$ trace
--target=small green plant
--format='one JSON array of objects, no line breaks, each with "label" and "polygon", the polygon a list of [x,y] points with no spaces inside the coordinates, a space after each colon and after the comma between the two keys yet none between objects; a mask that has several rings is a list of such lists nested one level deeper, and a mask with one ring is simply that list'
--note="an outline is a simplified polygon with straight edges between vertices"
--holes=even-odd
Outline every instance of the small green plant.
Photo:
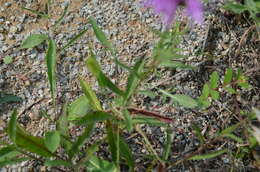
[{"label": "small green plant", "polygon": [[260,23],[259,15],[260,13],[260,1],[256,0],[245,0],[243,4],[238,2],[234,0],[230,1],[229,0],[223,8],[231,11],[237,14],[240,14],[245,12],[245,11],[249,12],[250,16],[250,18],[254,20],[254,21],[259,27]]},{"label": "small green plant", "polygon": [[[200,142],[196,150],[188,154],[182,155],[172,162],[171,153],[174,132],[171,127],[173,119],[145,109],[137,109],[132,101],[137,94],[155,95],[148,90],[140,90],[149,77],[155,73],[158,68],[172,68],[191,69],[195,68],[180,61],[186,57],[178,46],[185,31],[180,32],[180,23],[176,22],[174,29],[165,32],[153,31],[159,36],[159,41],[154,47],[152,57],[137,59],[133,66],[128,66],[119,60],[117,51],[93,18],[89,17],[88,21],[101,45],[109,52],[115,64],[128,72],[126,87],[120,87],[103,72],[90,43],[88,54],[85,64],[89,71],[97,81],[108,103],[108,107],[104,108],[101,101],[89,82],[79,75],[79,84],[83,94],[71,102],[60,105],[55,101],[57,97],[56,78],[56,66],[60,53],[70,46],[85,34],[88,30],[83,30],[77,34],[63,46],[58,47],[51,36],[67,14],[68,5],[61,16],[50,29],[48,34],[32,34],[22,42],[20,49],[31,48],[46,43],[48,44],[45,60],[47,67],[47,74],[54,106],[49,108],[61,108],[62,112],[54,114],[58,118],[53,120],[47,112],[41,111],[42,116],[56,124],[56,130],[47,131],[42,137],[30,135],[18,122],[16,109],[12,113],[6,131],[10,141],[0,140],[0,167],[30,160],[36,160],[47,166],[60,171],[112,171],[122,171],[123,167],[129,171],[136,171],[135,155],[124,136],[125,133],[131,134],[135,132],[141,137],[142,142],[148,153],[144,155],[151,159],[149,166],[150,171],[156,167],[165,171],[185,161],[201,160],[214,158],[225,153],[229,153],[236,158],[248,155],[243,152],[253,152],[257,144],[251,128],[251,122],[255,115],[249,114],[242,118],[234,125],[222,129],[213,135],[202,135],[200,127],[194,124],[193,129]],[[181,94],[173,94],[161,89],[156,89],[164,96],[170,97],[176,105],[191,109],[208,108],[211,104],[211,100],[218,100],[221,95],[220,88],[231,94],[237,94],[237,89],[241,88],[245,89],[250,88],[247,77],[239,69],[235,71],[229,67],[226,72],[222,84],[218,72],[212,72],[208,83],[204,84],[201,96],[197,99]],[[160,153],[155,150],[149,138],[139,125],[159,126],[165,129],[165,140]],[[235,154],[226,148],[216,147],[212,150],[212,145],[225,139],[230,139],[238,143],[248,143],[247,147],[239,148]],[[31,9],[23,8],[41,17],[50,18],[51,1],[49,0],[47,6],[48,12],[39,12]],[[103,128],[98,128],[106,134],[98,138],[92,137],[97,127],[97,123],[102,124]],[[79,127],[83,130],[78,137],[70,135],[71,126]],[[99,156],[99,150],[107,144],[108,157]],[[247,135],[243,138],[236,135],[237,130],[242,128]]]}]

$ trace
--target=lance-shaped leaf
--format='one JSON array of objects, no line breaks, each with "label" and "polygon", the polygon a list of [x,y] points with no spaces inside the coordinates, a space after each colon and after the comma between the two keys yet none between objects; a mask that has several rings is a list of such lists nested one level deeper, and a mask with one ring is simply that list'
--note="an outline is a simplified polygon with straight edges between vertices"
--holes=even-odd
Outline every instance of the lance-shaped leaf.
[{"label": "lance-shaped leaf", "polygon": [[86,97],[89,101],[90,105],[92,106],[93,110],[100,111],[102,111],[102,108],[98,99],[95,93],[91,88],[89,84],[85,81],[81,79],[80,82],[81,87]]},{"label": "lance-shaped leaf", "polygon": [[8,159],[11,159],[21,154],[21,153],[16,150],[14,145],[9,145],[11,146],[7,146],[0,149],[0,163]]},{"label": "lance-shaped leaf", "polygon": [[68,120],[77,120],[83,117],[92,110],[92,108],[88,98],[84,95],[81,96],[75,100],[69,105],[68,112]]},{"label": "lance-shaped leaf", "polygon": [[48,50],[47,51],[46,58],[47,68],[48,78],[50,86],[51,93],[54,104],[55,104],[56,92],[56,63],[57,59],[56,54],[56,45],[54,41],[53,40],[49,40]]},{"label": "lance-shaped leaf", "polygon": [[198,102],[189,96],[180,94],[174,94],[174,95],[169,93],[165,91],[160,89],[159,91],[166,95],[167,96],[171,97],[172,99],[180,105],[187,108],[194,108],[198,106]]},{"label": "lance-shaped leaf", "polygon": [[216,71],[212,73],[210,77],[210,88],[212,89],[216,89],[218,86],[219,76],[217,72]]},{"label": "lance-shaped leaf", "polygon": [[117,151],[119,151],[119,147],[118,149],[116,142],[117,143],[118,140],[117,137],[115,130],[112,125],[110,121],[109,120],[106,124],[107,140],[109,147],[110,153],[111,151],[112,160],[115,162],[117,162],[118,156]]},{"label": "lance-shaped leaf", "polygon": [[46,160],[44,163],[45,166],[53,167],[54,166],[59,166],[70,167],[74,165],[70,162],[62,160]]},{"label": "lance-shaped leaf", "polygon": [[68,11],[69,4],[68,3],[65,7],[63,12],[59,19],[57,20],[53,26],[55,28],[61,24],[64,19],[64,18]]},{"label": "lance-shaped leaf", "polygon": [[20,47],[20,49],[28,48],[32,48],[36,46],[37,46],[42,43],[49,38],[48,37],[48,36],[44,34],[32,34],[23,41]]},{"label": "lance-shaped leaf", "polygon": [[17,102],[22,102],[22,98],[19,97],[14,95],[2,93],[0,91],[0,104],[4,103]]},{"label": "lance-shaped leaf", "polygon": [[92,156],[90,160],[85,164],[87,167],[87,171],[92,172],[117,172],[117,170],[116,166],[112,163],[110,163],[110,162],[99,158],[95,156]]},{"label": "lance-shaped leaf", "polygon": [[80,149],[86,142],[90,137],[91,134],[94,127],[95,123],[89,123],[91,124],[87,125],[82,135],[79,136],[76,141],[72,146],[71,150],[69,152],[69,157],[71,158],[80,151]]},{"label": "lance-shaped leaf", "polygon": [[127,101],[129,99],[136,89],[140,81],[140,78],[136,75],[140,75],[141,71],[142,72],[144,65],[144,61],[142,58],[136,62],[134,66],[132,71],[129,76],[128,79],[126,90],[124,97],[124,101]]},{"label": "lance-shaped leaf", "polygon": [[171,148],[173,140],[173,131],[168,127],[166,131],[166,140],[164,146],[162,157],[163,160],[167,161],[171,151]]},{"label": "lance-shaped leaf", "polygon": [[31,159],[26,157],[24,158],[19,158],[7,159],[3,161],[0,161],[0,168],[4,167],[8,165],[12,165],[23,162],[23,161],[27,161]]},{"label": "lance-shaped leaf", "polygon": [[45,140],[44,138],[45,145],[48,149],[49,151],[53,153],[54,152],[56,151],[60,144],[60,133],[57,131],[49,131],[51,132],[47,132],[45,135]]},{"label": "lance-shaped leaf", "polygon": [[91,17],[87,20],[89,20],[89,22],[91,25],[93,29],[97,39],[101,42],[101,44],[107,48],[113,53],[113,48],[112,44],[108,41],[105,34],[99,27],[97,23],[93,17]]},{"label": "lance-shaped leaf", "polygon": [[113,117],[112,115],[106,112],[100,111],[96,111],[94,112],[88,113],[88,114],[81,118],[76,121],[75,120],[76,125],[84,125],[88,124],[93,123],[104,121],[110,119],[114,118]]},{"label": "lance-shaped leaf", "polygon": [[69,125],[68,120],[67,107],[67,103],[65,103],[62,110],[62,113],[58,120],[56,124],[57,124],[57,129],[61,135],[61,146],[68,152],[71,147],[71,144],[68,139],[69,139]]},{"label": "lance-shaped leaf", "polygon": [[133,157],[132,152],[129,147],[128,145],[122,137],[120,137],[119,141],[120,157],[121,157],[126,160],[127,165],[131,168],[129,169],[133,169],[131,170],[130,170],[131,172],[134,168],[134,163],[135,165]]},{"label": "lance-shaped leaf", "polygon": [[53,155],[46,147],[44,143],[44,142],[43,138],[38,137],[34,136],[32,136],[26,132],[23,128],[18,125],[17,124],[16,142],[17,146],[30,152],[35,153],[41,156],[46,157],[52,157]]},{"label": "lance-shaped leaf", "polygon": [[88,30],[86,29],[84,30],[82,30],[79,34],[75,35],[72,39],[69,40],[65,46],[61,48],[61,52],[65,50],[67,48],[73,44],[85,34]]},{"label": "lance-shaped leaf", "polygon": [[228,151],[226,150],[228,149],[224,149],[224,150],[217,151],[206,154],[200,155],[196,155],[188,159],[191,160],[198,160],[209,159],[214,158]]},{"label": "lance-shaped leaf", "polygon": [[90,57],[88,57],[86,61],[86,65],[90,72],[95,76],[98,81],[99,85],[102,87],[106,87],[110,89],[112,91],[119,95],[123,95],[124,94],[109,78],[102,72],[101,68],[98,63],[95,56],[91,50],[90,52]]},{"label": "lance-shaped leaf", "polygon": [[11,116],[8,126],[8,134],[12,142],[16,145],[16,136],[17,134],[16,135],[17,130],[16,132],[17,128],[17,113],[18,112],[14,111]]},{"label": "lance-shaped leaf", "polygon": [[229,84],[232,80],[233,74],[233,70],[230,68],[229,67],[226,71],[224,78],[224,84]]},{"label": "lance-shaped leaf", "polygon": [[125,111],[124,109],[122,113],[124,117],[124,122],[128,131],[131,132],[132,132],[133,128],[133,124],[132,117],[130,115],[129,111],[125,109]]},{"label": "lance-shaped leaf", "polygon": [[51,17],[46,14],[42,12],[40,12],[36,10],[31,9],[24,7],[21,8],[28,11],[29,11],[43,18],[49,18]]}]

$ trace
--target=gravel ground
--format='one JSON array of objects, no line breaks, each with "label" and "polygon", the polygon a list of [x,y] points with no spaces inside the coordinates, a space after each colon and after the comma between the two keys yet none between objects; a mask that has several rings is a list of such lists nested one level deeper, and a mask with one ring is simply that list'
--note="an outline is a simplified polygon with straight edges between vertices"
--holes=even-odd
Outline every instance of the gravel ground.
[{"label": "gravel ground", "polygon": [[[83,76],[94,85],[94,89],[98,91],[98,87],[94,80],[89,74],[84,64],[84,60],[88,53],[88,42],[93,42],[94,50],[102,66],[103,71],[111,78],[117,81],[123,88],[126,80],[126,73],[120,70],[120,78],[115,71],[115,66],[111,60],[95,38],[87,22],[88,16],[93,16],[116,47],[120,55],[119,59],[128,64],[132,64],[136,59],[145,55],[150,56],[152,47],[157,37],[147,28],[164,29],[157,17],[152,15],[152,12],[141,8],[137,0],[76,0],[70,1],[56,0],[52,7],[53,20],[49,23],[44,19],[38,18],[29,12],[21,10],[22,6],[38,10],[44,10],[45,1],[21,0],[0,0],[0,91],[17,95],[23,98],[23,102],[19,104],[0,105],[1,112],[0,121],[0,137],[5,137],[4,130],[12,109],[17,108],[19,113],[19,122],[23,124],[27,130],[35,135],[42,136],[44,132],[56,126],[38,114],[40,110],[47,110],[48,114],[52,114],[52,111],[47,109],[51,104],[51,100],[46,73],[46,66],[44,60],[46,45],[39,46],[35,48],[26,50],[17,50],[21,43],[27,36],[33,33],[48,33],[47,29],[61,14],[67,3],[69,3],[69,12],[59,29],[52,35],[59,47],[63,45],[77,33],[84,29],[90,29],[83,38],[65,51],[60,57],[58,65],[58,91],[59,103],[74,99],[82,94],[77,79],[79,75]],[[220,10],[220,2],[213,1],[206,6],[207,16],[204,25],[200,27],[194,26],[185,37],[180,47],[184,49],[184,54],[189,56],[187,63],[196,66],[197,70],[168,70],[161,69],[161,76],[151,76],[148,84],[144,85],[144,89],[155,90],[152,88],[175,89],[175,93],[183,93],[197,98],[204,83],[208,81],[209,75],[214,71],[219,71],[222,75],[227,67],[240,67],[250,74],[250,84],[254,87],[249,91],[241,91],[241,108],[246,111],[250,111],[252,107],[260,107],[259,100],[260,86],[259,61],[259,40],[249,39],[242,47],[239,54],[235,57],[240,39],[250,26],[247,22],[241,23],[235,17]],[[206,132],[210,135],[223,128],[232,124],[231,119],[226,121],[232,114],[231,97],[223,94],[219,101],[214,102],[212,107],[206,112],[202,111],[194,111],[172,106],[172,101],[164,100],[158,96],[151,98],[143,96],[136,97],[133,102],[140,108],[158,112],[175,120],[173,131],[175,132],[172,159],[177,159],[185,152],[191,151],[198,146],[198,141],[192,131],[191,124],[195,122]],[[188,162],[170,171],[227,171],[234,162],[227,155],[211,160],[196,162]],[[146,152],[138,135],[126,136],[133,138],[128,140],[131,148],[136,154],[136,161],[139,171],[144,171],[150,161],[142,161],[140,154]],[[164,140],[164,131],[160,128],[142,126],[155,148],[159,152]],[[32,167],[37,171],[46,171],[47,169],[36,162],[30,161],[22,164],[0,169],[0,171],[11,171],[18,168],[28,172]],[[235,166],[238,171],[255,171],[251,162],[237,161]],[[13,56],[13,62],[7,65],[1,60],[6,56]],[[226,147],[232,149],[236,143],[227,143]],[[185,16],[182,24],[191,25]],[[80,134],[80,130],[76,129],[71,132],[76,135]],[[102,131],[97,131],[97,137],[102,135]],[[106,156],[105,152],[100,152],[100,156]],[[199,52],[205,51],[204,56]],[[103,103],[106,106],[105,99]]]}]

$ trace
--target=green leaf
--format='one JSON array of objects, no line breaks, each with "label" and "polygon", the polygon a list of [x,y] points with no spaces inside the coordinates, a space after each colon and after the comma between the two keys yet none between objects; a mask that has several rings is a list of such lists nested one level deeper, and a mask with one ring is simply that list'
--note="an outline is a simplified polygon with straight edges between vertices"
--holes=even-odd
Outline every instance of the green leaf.
[{"label": "green leaf", "polygon": [[28,48],[32,48],[39,45],[44,42],[44,41],[48,39],[48,36],[44,34],[32,34],[23,41],[20,47],[20,49]]},{"label": "green leaf", "polygon": [[14,95],[9,94],[5,94],[0,92],[0,104],[4,103],[17,102],[22,102],[22,98],[19,97]]},{"label": "green leaf", "polygon": [[53,167],[54,166],[59,166],[70,167],[74,165],[70,162],[62,160],[46,160],[44,163],[45,166]]},{"label": "green leaf", "polygon": [[89,161],[93,155],[93,154],[99,150],[99,146],[101,143],[102,142],[98,142],[96,143],[95,143],[88,147],[86,151],[86,156],[80,160],[81,163],[79,164],[87,163],[87,161]]},{"label": "green leaf", "polygon": [[227,10],[229,10],[235,13],[240,14],[248,9],[245,7],[246,6],[241,4],[235,3],[230,3],[232,2],[226,4],[226,6],[225,4],[223,8]]},{"label": "green leaf", "polygon": [[235,94],[236,92],[236,90],[231,87],[227,86],[223,88],[225,89],[225,90],[231,94]]},{"label": "green leaf", "polygon": [[146,96],[147,96],[153,99],[157,96],[156,95],[153,91],[147,90],[139,90],[138,93],[143,95]]},{"label": "green leaf", "polygon": [[129,75],[128,79],[125,93],[124,98],[125,103],[131,96],[135,91],[138,86],[139,82],[140,82],[140,78],[137,77],[136,74],[139,75],[140,75],[142,71],[144,66],[144,62],[145,62],[142,57],[141,59],[136,62],[131,73]]},{"label": "green leaf", "polygon": [[171,148],[173,140],[173,135],[174,135],[172,130],[168,127],[166,131],[167,135],[166,136],[166,140],[164,146],[162,157],[163,160],[166,161],[167,161],[171,151]]},{"label": "green leaf", "polygon": [[51,17],[46,14],[35,10],[23,7],[21,8],[28,11],[29,11],[43,18],[49,18]]},{"label": "green leaf", "polygon": [[107,161],[99,158],[95,156],[92,156],[90,160],[85,164],[87,167],[87,171],[90,172],[117,172],[117,169],[115,165],[114,164]]},{"label": "green leaf", "polygon": [[68,120],[67,107],[67,103],[65,103],[62,110],[62,113],[58,120],[56,124],[57,128],[57,129],[61,135],[62,136],[61,139],[61,146],[68,152],[71,147],[71,143],[68,140],[70,135],[69,134],[69,125]]},{"label": "green leaf", "polygon": [[52,98],[55,105],[56,91],[56,63],[57,59],[56,54],[56,46],[54,41],[53,40],[49,40],[49,43],[47,52],[46,57],[47,69],[48,76],[50,87]]},{"label": "green leaf", "polygon": [[234,135],[234,134],[228,133],[230,134],[224,134],[223,136],[231,139],[237,142],[242,144],[243,143],[243,139],[241,139],[241,138]]},{"label": "green leaf", "polygon": [[4,167],[8,165],[12,165],[23,162],[24,161],[30,160],[30,158],[26,158],[28,157],[24,158],[17,158],[9,159],[2,161],[0,161],[0,168]]},{"label": "green leaf", "polygon": [[204,84],[201,97],[203,99],[207,99],[210,93],[210,89],[208,84]]},{"label": "green leaf", "polygon": [[110,119],[111,119],[114,117],[109,113],[101,111],[94,111],[96,112],[92,112],[87,114],[83,117],[79,119],[76,122],[75,120],[76,125],[84,125],[88,124],[93,123],[104,121]]},{"label": "green leaf", "polygon": [[13,60],[12,56],[5,56],[3,60],[4,62],[4,64],[10,64],[14,61]]},{"label": "green leaf", "polygon": [[200,144],[204,144],[205,143],[205,139],[203,135],[201,133],[201,129],[195,124],[193,124],[192,127],[195,132],[196,136],[199,138],[200,142]]},{"label": "green leaf", "polygon": [[86,29],[84,30],[83,30],[78,34],[74,36],[71,40],[70,39],[66,45],[65,43],[65,46],[61,48],[61,52],[65,50],[67,48],[73,44],[85,34],[88,30]]},{"label": "green leaf", "polygon": [[57,131],[49,131],[51,132],[47,132],[45,135],[45,140],[44,138],[45,145],[48,149],[49,151],[53,153],[54,152],[56,151],[60,144],[60,133]]},{"label": "green leaf", "polygon": [[10,139],[16,146],[16,133],[17,127],[16,129],[17,123],[17,112],[15,111],[14,110],[11,116],[10,120],[8,124],[8,134],[10,138]]},{"label": "green leaf", "polygon": [[202,155],[196,155],[188,159],[191,160],[201,160],[214,158],[218,156],[223,154],[223,153],[227,152],[227,149],[222,150],[218,151],[217,151]]},{"label": "green leaf", "polygon": [[106,36],[102,30],[101,30],[97,24],[97,23],[93,17],[89,17],[89,23],[91,24],[97,39],[101,42],[101,44],[107,48],[113,53],[114,53],[113,50],[114,52],[112,44],[107,40]]},{"label": "green leaf", "polygon": [[92,108],[90,103],[86,96],[84,95],[82,95],[71,103],[68,109],[68,120],[76,120],[83,117],[84,116],[88,113],[91,112]]},{"label": "green leaf", "polygon": [[72,147],[69,152],[69,157],[71,158],[80,151],[80,149],[86,142],[90,137],[95,124],[96,123],[90,123],[90,124],[86,126],[83,133],[78,137],[76,142],[72,145]]},{"label": "green leaf", "polygon": [[64,18],[68,11],[69,4],[66,4],[66,5],[63,12],[61,16],[55,23],[53,26],[53,28],[55,28],[61,24],[64,19]]},{"label": "green leaf", "polygon": [[228,68],[225,74],[224,79],[224,84],[229,84],[232,80],[233,74],[233,70],[230,68]]},{"label": "green leaf", "polygon": [[42,138],[34,136],[29,135],[25,130],[18,125],[17,124],[16,142],[17,146],[26,150],[30,152],[35,153],[41,156],[46,157],[52,157],[53,155],[46,147]]},{"label": "green leaf", "polygon": [[217,100],[218,100],[220,95],[218,91],[212,90],[210,90],[210,92],[212,99]]},{"label": "green leaf", "polygon": [[80,82],[81,87],[86,97],[89,101],[90,104],[94,110],[98,111],[102,111],[102,108],[98,99],[95,93],[91,88],[89,84],[85,81],[81,79]]},{"label": "green leaf", "polygon": [[236,130],[236,128],[240,126],[238,122],[237,124],[231,126],[223,130],[220,134],[222,136],[227,134],[231,134],[232,132]]},{"label": "green leaf", "polygon": [[133,124],[132,117],[130,115],[129,111],[125,109],[124,111],[123,109],[123,113],[122,113],[124,117],[124,122],[128,131],[131,132],[132,132],[133,128]]},{"label": "green leaf", "polygon": [[90,52],[91,56],[87,58],[86,63],[86,65],[90,72],[95,76],[98,81],[99,85],[102,87],[106,87],[110,89],[112,91],[119,95],[123,95],[124,93],[107,77],[105,75],[102,71],[97,61],[95,56],[92,51]]},{"label": "green leaf", "polygon": [[108,121],[106,124],[107,140],[109,147],[110,152],[112,157],[112,159],[115,163],[116,161],[117,163],[118,155],[117,153],[118,149],[120,150],[117,146],[117,144],[116,144],[118,139],[117,138],[115,130],[110,122]]},{"label": "green leaf", "polygon": [[185,69],[193,69],[196,68],[190,65],[187,65],[181,62],[168,60],[165,60],[161,62],[160,65],[162,67],[176,68]]},{"label": "green leaf", "polygon": [[9,146],[7,146],[0,149],[0,163],[5,160],[14,158],[15,157],[21,154],[20,152],[16,151],[15,146],[11,145]]},{"label": "green leaf", "polygon": [[160,89],[159,91],[166,95],[167,96],[169,96],[170,97],[180,105],[187,108],[194,108],[198,106],[198,105],[197,101],[192,98],[191,97],[186,95],[178,94],[173,95],[165,91]]},{"label": "green leaf", "polygon": [[134,124],[147,124],[153,126],[158,126],[165,127],[167,126],[164,122],[160,121],[157,119],[153,117],[143,116],[144,115],[139,115],[137,116],[132,118],[133,125]]},{"label": "green leaf", "polygon": [[216,89],[218,86],[219,76],[217,72],[216,71],[212,73],[210,77],[210,88],[212,89]]},{"label": "green leaf", "polygon": [[120,137],[119,141],[120,155],[121,156],[125,159],[127,163],[131,170],[129,171],[132,171],[133,170],[135,165],[133,157],[132,152],[129,147],[127,143],[125,142],[123,138]]}]

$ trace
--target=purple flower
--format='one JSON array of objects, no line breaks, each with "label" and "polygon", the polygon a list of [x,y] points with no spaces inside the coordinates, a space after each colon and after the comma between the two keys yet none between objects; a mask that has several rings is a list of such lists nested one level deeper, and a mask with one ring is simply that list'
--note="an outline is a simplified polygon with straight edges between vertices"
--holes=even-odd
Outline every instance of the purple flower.
[{"label": "purple flower", "polygon": [[186,7],[186,13],[199,23],[202,23],[203,21],[203,12],[202,5],[199,0],[146,0],[144,3],[145,7],[150,7],[154,8],[154,12],[157,14],[162,14],[164,18],[163,17],[163,21],[166,25],[168,27],[171,25],[174,19],[176,10],[179,5],[183,5],[183,3]]}]

